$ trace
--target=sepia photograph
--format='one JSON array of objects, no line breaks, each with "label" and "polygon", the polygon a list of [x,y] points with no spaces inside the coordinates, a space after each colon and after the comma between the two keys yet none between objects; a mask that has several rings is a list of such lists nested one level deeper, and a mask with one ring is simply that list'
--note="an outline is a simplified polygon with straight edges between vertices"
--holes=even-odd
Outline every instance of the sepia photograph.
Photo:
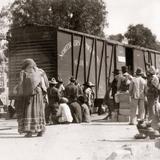
[{"label": "sepia photograph", "polygon": [[124,0],[3,0],[0,4],[0,159],[3,160],[160,160],[160,17],[160,0]]}]

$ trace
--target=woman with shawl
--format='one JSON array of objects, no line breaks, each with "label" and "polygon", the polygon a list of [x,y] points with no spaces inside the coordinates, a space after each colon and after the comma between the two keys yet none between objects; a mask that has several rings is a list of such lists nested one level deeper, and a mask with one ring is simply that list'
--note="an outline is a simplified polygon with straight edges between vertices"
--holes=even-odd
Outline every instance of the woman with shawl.
[{"label": "woman with shawl", "polygon": [[20,134],[25,133],[25,137],[30,137],[34,134],[38,134],[36,135],[41,137],[45,130],[45,115],[44,111],[45,107],[45,102],[44,97],[46,96],[48,85],[48,80],[46,75],[44,71],[36,66],[36,64],[33,59],[25,59],[22,65],[22,69],[20,73],[20,78],[19,83],[17,88],[17,92],[20,98],[18,101],[19,102],[18,107],[18,131]]}]

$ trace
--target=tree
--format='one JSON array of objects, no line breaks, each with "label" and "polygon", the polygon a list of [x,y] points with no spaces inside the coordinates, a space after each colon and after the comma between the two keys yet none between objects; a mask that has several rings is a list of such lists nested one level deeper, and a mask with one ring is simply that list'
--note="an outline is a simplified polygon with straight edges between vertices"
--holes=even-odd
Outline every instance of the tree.
[{"label": "tree", "polygon": [[7,5],[1,9],[0,14],[0,64],[1,66],[1,62],[7,61],[6,55],[7,57],[8,55],[8,41],[6,39],[6,35],[8,31],[10,24],[10,20],[9,22],[10,16],[9,18],[10,14],[9,15],[8,10],[10,6],[11,5]]},{"label": "tree", "polygon": [[156,42],[157,46],[156,44],[156,50],[160,51],[160,42],[158,41]]},{"label": "tree", "polygon": [[121,34],[117,34],[115,35],[111,35],[110,34],[109,39],[121,42],[124,40],[124,36]]},{"label": "tree", "polygon": [[78,31],[85,32],[89,34],[92,34],[100,36],[104,35],[103,30],[105,26],[106,24],[107,26],[106,19],[106,13],[107,15],[106,7],[103,1],[101,0],[15,0],[11,6],[9,10],[11,15],[11,22],[12,20],[11,27],[13,27],[22,26],[28,24],[33,24],[46,25],[58,27],[58,26],[71,29]]},{"label": "tree", "polygon": [[125,34],[125,36],[128,40],[128,43],[133,45],[137,45],[143,47],[149,48],[152,49],[156,49],[156,36],[154,35],[153,34],[149,28],[143,26],[143,24],[136,24],[138,25],[133,26],[135,25],[129,25],[128,30]]}]

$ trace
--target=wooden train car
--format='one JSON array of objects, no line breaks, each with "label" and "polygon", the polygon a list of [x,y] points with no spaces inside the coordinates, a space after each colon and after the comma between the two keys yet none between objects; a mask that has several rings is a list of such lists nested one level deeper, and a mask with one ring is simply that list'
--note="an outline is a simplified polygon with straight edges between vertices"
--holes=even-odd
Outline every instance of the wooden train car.
[{"label": "wooden train car", "polygon": [[17,84],[17,80],[18,74],[21,68],[22,61],[26,58],[33,58],[39,67],[45,70],[49,78],[53,77],[57,78],[59,75],[63,80],[65,85],[67,84],[70,76],[75,76],[79,83],[82,84],[88,81],[90,81],[95,84],[95,95],[96,99],[102,99],[104,96],[109,83],[113,79],[112,72],[115,68],[120,69],[124,65],[128,66],[131,73],[134,73],[137,67],[142,67],[145,71],[146,67],[146,63],[150,63],[160,69],[160,52],[140,47],[124,44],[83,33],[78,32],[67,29],[61,28],[57,28],[45,26],[38,26],[34,25],[32,26],[26,26],[13,29],[9,31],[9,97],[12,98],[13,96],[13,87]]}]

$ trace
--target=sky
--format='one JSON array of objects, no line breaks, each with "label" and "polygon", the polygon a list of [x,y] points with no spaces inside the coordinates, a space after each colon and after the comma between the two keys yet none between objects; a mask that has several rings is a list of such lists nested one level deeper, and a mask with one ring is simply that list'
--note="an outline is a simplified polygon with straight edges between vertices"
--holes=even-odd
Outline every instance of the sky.
[{"label": "sky", "polygon": [[[103,0],[106,4],[108,13],[107,20],[107,21],[109,24],[109,26],[105,28],[105,33],[106,35],[117,34],[119,33],[124,34],[127,30],[128,26],[131,24],[135,25],[138,24],[142,24],[150,29],[151,29],[152,33],[156,35],[158,41],[160,41],[160,0]],[[0,3],[0,8],[4,5],[8,3],[8,2],[12,2],[14,0],[2,0]]]},{"label": "sky", "polygon": [[156,35],[158,41],[160,41],[160,0],[103,0],[106,4],[108,13],[107,20],[109,24],[108,28],[105,28],[105,34],[109,35],[112,34],[116,34],[120,33],[124,34],[127,30],[128,26],[131,24],[135,25],[138,24],[142,24],[150,29],[154,35]]}]

